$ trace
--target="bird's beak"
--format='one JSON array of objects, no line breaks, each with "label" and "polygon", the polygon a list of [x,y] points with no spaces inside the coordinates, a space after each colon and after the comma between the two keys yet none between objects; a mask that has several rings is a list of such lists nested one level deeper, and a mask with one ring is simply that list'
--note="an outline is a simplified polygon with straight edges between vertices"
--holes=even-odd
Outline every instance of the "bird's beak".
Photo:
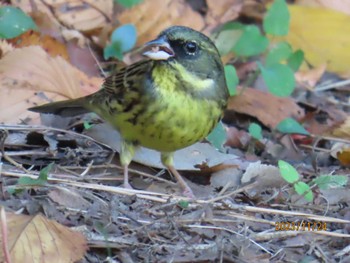
[{"label": "bird's beak", "polygon": [[167,60],[171,57],[174,57],[175,54],[173,50],[169,44],[166,38],[167,37],[162,36],[145,44],[143,48],[144,52],[142,54],[147,57],[153,60]]}]

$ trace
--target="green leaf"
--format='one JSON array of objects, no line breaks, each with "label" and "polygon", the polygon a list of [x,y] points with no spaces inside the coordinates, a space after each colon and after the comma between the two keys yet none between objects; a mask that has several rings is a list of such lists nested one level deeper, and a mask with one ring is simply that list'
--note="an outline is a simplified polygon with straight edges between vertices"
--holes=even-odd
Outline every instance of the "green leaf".
[{"label": "green leaf", "polygon": [[309,135],[311,134],[307,131],[306,131],[304,127],[300,125],[297,121],[291,118],[287,118],[283,120],[276,126],[276,128],[277,130],[282,133],[291,134],[296,134]]},{"label": "green leaf", "polygon": [[236,88],[238,84],[239,80],[237,75],[236,70],[232,65],[226,65],[224,68],[226,81],[227,87],[229,91],[230,96],[232,96],[236,94]]},{"label": "green leaf", "polygon": [[52,168],[52,167],[54,163],[50,163],[50,164],[41,170],[39,174],[39,178],[37,179],[47,182],[48,176],[48,174]]},{"label": "green leaf", "polygon": [[93,125],[87,121],[84,121],[83,124],[85,130],[91,129],[91,128]]},{"label": "green leaf", "polygon": [[42,186],[46,183],[45,182],[39,179],[34,179],[27,177],[22,177],[18,179],[18,185],[35,185]]},{"label": "green leaf", "polygon": [[223,145],[226,141],[226,132],[221,122],[220,121],[217,125],[206,138],[215,148],[221,151],[223,151]]},{"label": "green leaf", "polygon": [[325,190],[331,188],[338,188],[343,186],[346,185],[346,184],[348,180],[347,176],[339,175],[324,175],[318,177],[313,180],[313,183],[317,184],[317,185],[320,189]]},{"label": "green leaf", "polygon": [[114,43],[112,43],[104,48],[104,58],[107,59],[112,58],[116,58],[120,60],[124,59],[123,58],[123,54],[121,50],[120,43],[118,42]]},{"label": "green leaf", "polygon": [[266,60],[266,65],[269,66],[279,63],[285,60],[291,56],[292,52],[292,50],[290,46],[287,42],[280,42],[274,47],[273,47],[267,55]]},{"label": "green leaf", "polygon": [[189,207],[189,202],[184,200],[180,200],[178,203],[179,206],[183,209],[185,209]]},{"label": "green leaf", "polygon": [[266,37],[261,34],[257,26],[253,25],[248,25],[250,26],[245,26],[243,33],[239,39],[238,40],[233,49],[233,52],[240,56],[252,56],[260,54],[265,51],[269,43],[269,41]]},{"label": "green leaf", "polygon": [[261,126],[255,123],[251,123],[248,129],[249,130],[249,134],[254,138],[258,140],[262,139],[263,138],[262,135],[262,130]]},{"label": "green leaf", "polygon": [[288,64],[291,69],[295,72],[298,70],[304,60],[304,52],[302,50],[298,50],[291,54],[287,61]]},{"label": "green leaf", "polygon": [[32,18],[27,15],[20,9],[15,7],[9,6],[4,6],[0,8],[0,38],[8,39],[16,37],[27,31],[31,29],[37,30],[37,27]]},{"label": "green leaf", "polygon": [[284,36],[288,34],[289,30],[290,16],[287,5],[285,1],[286,0],[275,0],[266,14],[263,21],[263,28],[266,33],[277,36]]},{"label": "green leaf", "polygon": [[114,0],[119,4],[123,6],[123,7],[130,8],[133,6],[138,4],[142,2],[144,0]]},{"label": "green leaf", "polygon": [[104,58],[107,59],[111,57],[115,57],[119,59],[122,59],[123,53],[124,53],[132,49],[136,43],[137,35],[136,29],[134,25],[130,24],[126,24],[114,30],[111,36],[111,44],[105,47],[104,52]]},{"label": "green leaf", "polygon": [[299,182],[299,175],[297,171],[293,166],[286,162],[282,160],[278,160],[278,165],[282,178],[288,182],[289,183],[296,183],[298,180]]},{"label": "green leaf", "polygon": [[276,96],[285,97],[291,95],[294,90],[295,86],[295,82],[294,73],[288,66],[281,64],[275,64],[267,67],[263,67],[258,61],[258,65],[261,71],[264,81],[268,88],[270,92]]},{"label": "green leaf", "polygon": [[219,51],[220,55],[224,56],[228,54],[232,49],[238,40],[241,36],[243,32],[244,27],[242,24],[235,22],[228,22],[219,29],[221,30],[217,32],[213,37],[215,45]]},{"label": "green leaf", "polygon": [[295,191],[300,195],[303,195],[305,199],[309,202],[311,202],[313,199],[313,194],[310,188],[306,183],[299,181],[294,186]]},{"label": "green leaf", "polygon": [[47,183],[48,175],[48,174],[51,169],[53,165],[53,163],[50,163],[50,164],[41,170],[37,179],[33,179],[28,177],[23,177],[19,178],[18,183],[20,185],[37,185],[42,186],[46,184]]}]

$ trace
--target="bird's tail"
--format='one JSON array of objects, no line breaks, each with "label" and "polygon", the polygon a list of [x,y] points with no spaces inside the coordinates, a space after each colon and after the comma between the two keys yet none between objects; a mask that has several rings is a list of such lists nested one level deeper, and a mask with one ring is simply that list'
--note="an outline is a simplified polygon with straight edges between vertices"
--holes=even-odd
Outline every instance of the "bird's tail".
[{"label": "bird's tail", "polygon": [[82,97],[82,98],[67,100],[50,103],[49,103],[39,106],[32,107],[28,109],[30,111],[42,113],[49,113],[62,116],[65,117],[70,117],[90,112],[92,111],[85,107],[86,103],[86,97]]}]

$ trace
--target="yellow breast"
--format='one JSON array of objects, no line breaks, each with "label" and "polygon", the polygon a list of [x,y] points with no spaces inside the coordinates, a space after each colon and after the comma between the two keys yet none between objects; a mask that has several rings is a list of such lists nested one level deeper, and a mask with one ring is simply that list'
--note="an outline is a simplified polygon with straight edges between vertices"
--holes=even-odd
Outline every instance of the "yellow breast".
[{"label": "yellow breast", "polygon": [[[188,146],[206,137],[215,126],[222,114],[222,110],[216,101],[202,98],[195,98],[189,93],[180,88],[181,82],[174,73],[166,68],[159,67],[152,72],[154,87],[154,93],[143,96],[138,105],[133,105],[133,109],[126,114],[118,114],[115,116],[104,117],[118,129],[125,140],[137,143],[145,147],[164,152],[171,152]],[[199,89],[206,88],[210,85],[215,85],[211,79],[200,80],[188,74],[184,76]],[[183,70],[179,67],[178,70]]]}]

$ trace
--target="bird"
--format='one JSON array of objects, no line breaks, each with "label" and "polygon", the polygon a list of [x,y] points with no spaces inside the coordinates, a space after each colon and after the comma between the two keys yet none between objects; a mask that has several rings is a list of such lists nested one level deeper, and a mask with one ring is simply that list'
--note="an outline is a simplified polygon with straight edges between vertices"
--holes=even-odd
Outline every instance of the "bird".
[{"label": "bird", "polygon": [[132,188],[129,183],[128,168],[138,147],[141,146],[159,151],[161,155],[161,162],[176,179],[186,197],[195,198],[192,190],[175,168],[173,162],[174,152],[202,140],[212,131],[223,116],[229,95],[226,83],[224,68],[218,50],[212,40],[202,33],[191,28],[183,26],[172,26],[162,31],[154,40],[143,45],[140,50],[144,58],[133,64],[124,67],[106,77],[101,87],[97,92],[80,98],[48,103],[40,106],[31,107],[27,110],[42,113],[49,113],[66,117],[93,112],[112,125],[121,135],[120,162],[123,168],[124,178],[124,187]]}]

